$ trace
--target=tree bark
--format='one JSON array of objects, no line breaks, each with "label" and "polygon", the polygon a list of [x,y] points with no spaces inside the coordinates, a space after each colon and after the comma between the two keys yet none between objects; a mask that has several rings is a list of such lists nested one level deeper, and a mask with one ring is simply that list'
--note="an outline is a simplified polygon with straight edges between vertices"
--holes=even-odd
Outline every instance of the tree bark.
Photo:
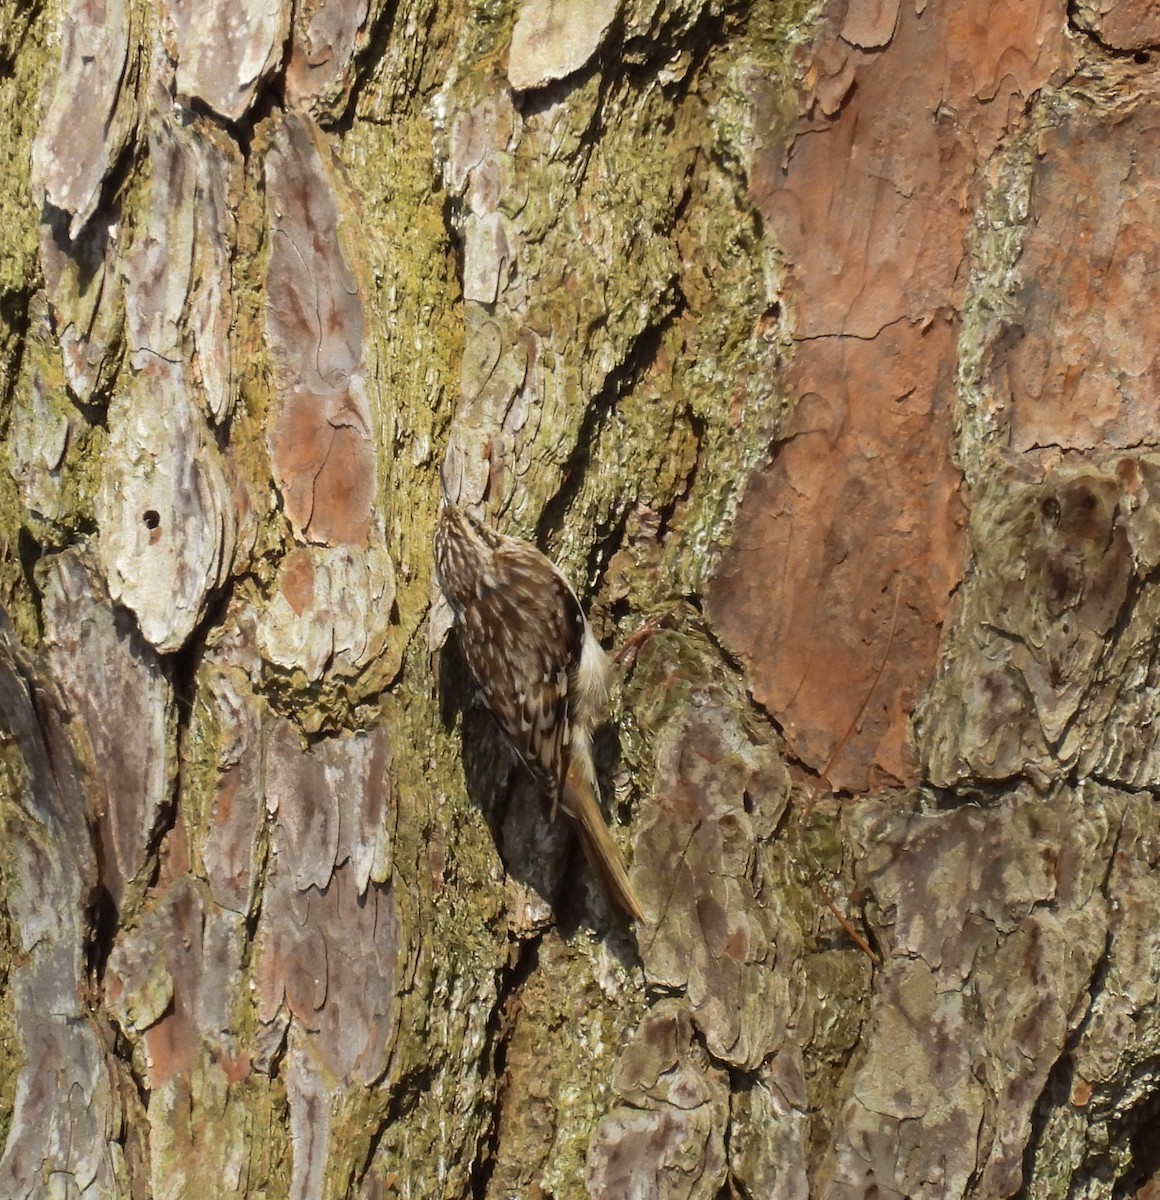
[{"label": "tree bark", "polygon": [[[4,365],[0,534],[0,1196],[759,1200],[806,1197],[1148,1197],[1160,1190],[1158,982],[1160,491],[1156,381],[1160,376],[1160,21],[1138,0],[956,5],[615,0],[270,4],[0,0],[0,364]],[[434,586],[431,547],[441,468],[453,495],[505,531],[536,541],[573,580],[606,647],[623,649],[597,759],[606,806],[647,919],[631,927],[618,916],[470,693]]]}]

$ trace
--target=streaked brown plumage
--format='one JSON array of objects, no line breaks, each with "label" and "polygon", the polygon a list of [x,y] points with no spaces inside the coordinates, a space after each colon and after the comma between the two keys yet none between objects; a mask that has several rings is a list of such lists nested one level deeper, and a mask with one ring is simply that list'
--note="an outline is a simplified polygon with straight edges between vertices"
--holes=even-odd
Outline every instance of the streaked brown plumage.
[{"label": "streaked brown plumage", "polygon": [[615,902],[638,921],[644,919],[620,854],[600,812],[590,739],[605,704],[608,660],[592,633],[574,590],[548,558],[527,543],[492,531],[446,499],[435,531],[435,560],[438,583],[454,614],[459,652],[503,733],[550,802],[553,817],[558,806],[575,822],[585,854]]}]

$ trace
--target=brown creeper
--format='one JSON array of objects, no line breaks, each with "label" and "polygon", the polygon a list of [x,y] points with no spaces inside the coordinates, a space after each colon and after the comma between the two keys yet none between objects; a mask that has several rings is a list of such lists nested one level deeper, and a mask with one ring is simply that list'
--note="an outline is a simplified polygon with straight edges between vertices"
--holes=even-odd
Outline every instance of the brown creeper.
[{"label": "brown creeper", "polygon": [[531,545],[489,529],[445,498],[434,535],[437,583],[453,610],[459,650],[492,716],[551,804],[553,818],[558,805],[575,823],[586,857],[617,904],[638,921],[644,918],[618,849],[607,828],[597,800],[598,786],[592,759],[591,736],[605,704],[608,660],[591,630],[575,592],[551,561]]}]

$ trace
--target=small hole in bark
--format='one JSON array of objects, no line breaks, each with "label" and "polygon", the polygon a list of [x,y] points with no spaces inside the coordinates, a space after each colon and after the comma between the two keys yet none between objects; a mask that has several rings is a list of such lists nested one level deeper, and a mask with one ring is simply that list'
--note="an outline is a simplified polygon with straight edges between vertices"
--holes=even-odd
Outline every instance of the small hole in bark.
[{"label": "small hole in bark", "polygon": [[775,336],[781,315],[781,307],[780,302],[775,301],[766,308],[757,321],[757,331],[759,336],[769,339]]},{"label": "small hole in bark", "polygon": [[160,523],[159,513],[155,510],[150,509],[143,512],[143,521],[146,527],[151,530],[157,529]]},{"label": "small hole in bark", "polygon": [[1057,498],[1053,496],[1046,498],[1041,505],[1041,513],[1046,523],[1053,529],[1057,528],[1059,524],[1061,516],[1061,507]]}]

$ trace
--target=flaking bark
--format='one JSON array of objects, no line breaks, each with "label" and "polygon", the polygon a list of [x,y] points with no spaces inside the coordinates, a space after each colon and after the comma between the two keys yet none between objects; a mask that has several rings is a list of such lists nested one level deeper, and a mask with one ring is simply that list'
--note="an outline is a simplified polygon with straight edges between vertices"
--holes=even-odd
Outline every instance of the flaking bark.
[{"label": "flaking bark", "polygon": [[[1156,787],[1157,568],[1160,81],[1154,17],[1142,3],[804,4],[670,0],[259,4],[0,0],[0,443],[0,1194],[5,1196],[462,1198],[1145,1197],[1157,1188],[1155,1059],[1160,1050]],[[647,918],[634,936],[610,915],[575,852],[428,631],[438,464],[450,444],[457,495],[561,562],[608,648],[629,640],[596,756],[604,802]],[[853,945],[828,905],[863,932],[874,958]]]}]

